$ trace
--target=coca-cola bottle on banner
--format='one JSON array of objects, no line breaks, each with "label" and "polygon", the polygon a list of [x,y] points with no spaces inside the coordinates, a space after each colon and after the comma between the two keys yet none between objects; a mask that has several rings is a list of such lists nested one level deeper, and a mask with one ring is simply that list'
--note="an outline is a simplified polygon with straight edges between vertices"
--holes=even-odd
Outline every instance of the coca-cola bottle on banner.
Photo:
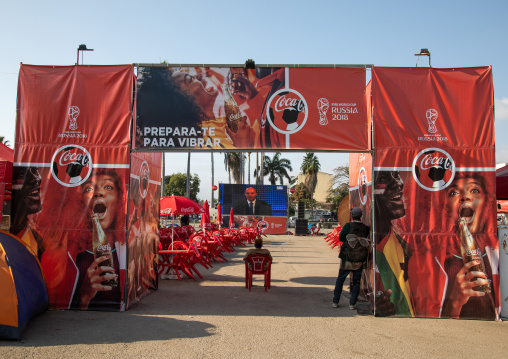
[{"label": "coca-cola bottle on banner", "polygon": [[[114,265],[111,245],[108,243],[107,238],[100,224],[98,214],[92,214],[93,234],[93,250],[95,259],[104,256],[108,256],[108,259],[100,263],[99,262],[99,266],[108,266],[114,269]],[[118,283],[116,278],[105,281],[100,283],[106,286],[116,287]]]},{"label": "coca-cola bottle on banner", "polygon": [[221,87],[223,91],[224,101],[225,105],[226,123],[230,130],[237,134],[239,126],[239,121],[242,117],[240,109],[230,92],[228,84],[222,84]]},{"label": "coca-cola bottle on banner", "polygon": [[[459,218],[459,227],[461,250],[462,255],[464,264],[468,263],[472,261],[478,261],[481,263],[471,267],[468,271],[477,271],[485,273],[485,268],[483,259],[481,251],[477,243],[468,228],[466,222],[464,218]],[[489,284],[473,287],[473,290],[480,291],[488,293],[491,291]],[[473,280],[477,280],[476,276]]]}]

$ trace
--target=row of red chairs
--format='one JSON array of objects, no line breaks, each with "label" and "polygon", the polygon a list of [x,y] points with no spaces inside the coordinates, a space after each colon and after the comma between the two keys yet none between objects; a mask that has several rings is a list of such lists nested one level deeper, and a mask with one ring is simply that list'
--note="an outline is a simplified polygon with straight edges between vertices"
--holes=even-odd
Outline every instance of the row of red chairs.
[{"label": "row of red chairs", "polygon": [[339,235],[342,229],[339,223],[338,226],[325,236],[325,241],[330,245],[332,249],[338,246],[340,251],[340,245],[341,247],[342,243],[339,239]]},{"label": "row of red chairs", "polygon": [[192,228],[193,233],[189,235],[190,230],[174,230],[179,227],[162,228],[161,232],[159,246],[159,275],[173,273],[181,280],[180,271],[188,277],[195,280],[194,274],[203,279],[201,274],[196,267],[198,263],[206,269],[212,268],[212,262],[224,262],[228,260],[221,254],[224,252],[233,252],[236,246],[245,246],[245,243],[250,243],[265,234],[255,228],[246,228],[234,229],[228,228],[217,230],[203,230],[195,232],[193,226],[188,226]]}]

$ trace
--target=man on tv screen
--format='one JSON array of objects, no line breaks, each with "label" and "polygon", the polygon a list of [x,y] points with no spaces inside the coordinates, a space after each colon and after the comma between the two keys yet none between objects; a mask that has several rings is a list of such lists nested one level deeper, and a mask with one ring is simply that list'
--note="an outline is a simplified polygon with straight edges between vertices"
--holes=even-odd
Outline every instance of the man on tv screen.
[{"label": "man on tv screen", "polygon": [[245,190],[245,199],[238,202],[234,205],[233,210],[235,215],[249,215],[272,216],[272,210],[271,205],[261,200],[257,200],[257,193],[255,189],[250,187]]}]

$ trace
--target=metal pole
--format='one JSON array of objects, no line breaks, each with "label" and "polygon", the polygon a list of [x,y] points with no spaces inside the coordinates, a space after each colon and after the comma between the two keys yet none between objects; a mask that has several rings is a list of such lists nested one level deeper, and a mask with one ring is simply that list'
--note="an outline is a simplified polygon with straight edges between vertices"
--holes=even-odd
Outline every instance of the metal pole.
[{"label": "metal pole", "polygon": [[161,197],[164,197],[165,193],[165,153],[163,152],[162,170],[162,184],[161,193]]},{"label": "metal pole", "polygon": [[214,154],[215,153],[211,152],[211,204],[212,208],[216,208],[214,206],[214,192],[213,188],[214,182]]},{"label": "metal pole", "polygon": [[190,198],[190,164],[191,152],[188,152],[188,158],[187,171],[187,175],[186,192],[186,197],[189,198]]}]

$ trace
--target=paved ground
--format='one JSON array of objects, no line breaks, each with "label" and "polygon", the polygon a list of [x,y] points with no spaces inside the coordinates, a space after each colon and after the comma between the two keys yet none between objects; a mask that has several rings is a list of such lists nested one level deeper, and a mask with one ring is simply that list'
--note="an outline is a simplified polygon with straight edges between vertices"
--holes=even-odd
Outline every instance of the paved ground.
[{"label": "paved ground", "polygon": [[127,312],[115,313],[64,311],[49,311],[33,320],[25,332],[23,342],[0,342],[0,358],[59,358],[96,357],[119,358],[169,357],[184,358],[309,358],[366,357],[415,358],[440,357],[463,358],[467,357],[506,358],[508,351],[508,323],[456,320],[381,318],[360,315],[348,309],[346,297],[341,299],[341,308],[335,309],[331,306],[332,291],[338,269],[337,251],[330,249],[321,237],[271,236],[264,241],[274,257],[271,291],[264,292],[261,277],[256,278],[251,293],[244,287],[244,265],[241,259],[247,248],[242,248],[231,254],[227,254],[228,263],[214,265],[213,269],[203,270],[204,280],[162,280],[158,291],[151,294]]}]

